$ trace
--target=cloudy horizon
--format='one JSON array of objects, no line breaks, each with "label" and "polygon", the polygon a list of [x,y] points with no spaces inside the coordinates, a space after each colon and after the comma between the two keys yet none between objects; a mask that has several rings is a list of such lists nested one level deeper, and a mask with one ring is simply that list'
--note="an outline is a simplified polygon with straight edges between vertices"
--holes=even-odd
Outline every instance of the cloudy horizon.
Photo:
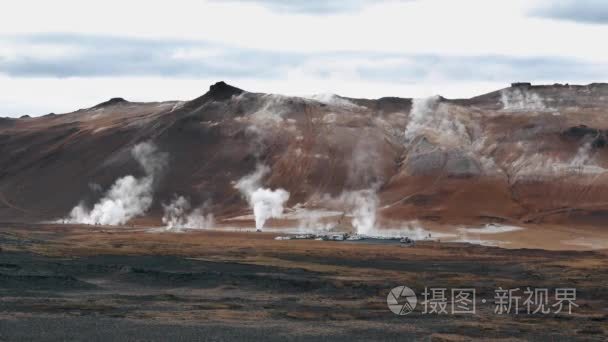
[{"label": "cloudy horizon", "polygon": [[186,0],[150,3],[138,0],[126,3],[115,0],[85,3],[73,0],[42,1],[24,0],[6,7],[0,17],[0,116],[43,115],[50,112],[61,113],[92,106],[113,97],[123,97],[132,101],[188,100],[201,95],[212,84],[221,80],[249,91],[301,95],[335,93],[343,96],[373,98],[385,96],[418,97],[438,94],[451,98],[471,97],[502,88],[515,81],[582,84],[605,81],[608,75],[608,59],[599,43],[608,35],[608,3],[596,0],[580,1],[567,0],[503,1],[388,0],[384,1],[348,0],[343,1],[221,0],[202,1]]}]

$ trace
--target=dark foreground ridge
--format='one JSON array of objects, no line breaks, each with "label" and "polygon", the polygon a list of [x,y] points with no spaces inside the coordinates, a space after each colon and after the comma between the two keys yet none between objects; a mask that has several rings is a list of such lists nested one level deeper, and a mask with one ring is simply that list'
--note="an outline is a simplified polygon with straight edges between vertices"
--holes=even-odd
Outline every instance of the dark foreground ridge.
[{"label": "dark foreground ridge", "polygon": [[[272,234],[257,233],[188,232],[181,234],[164,234],[126,231],[126,227],[108,230],[83,227],[8,225],[3,223],[0,235],[0,313],[0,339],[8,341],[34,340],[57,341],[71,340],[154,341],[178,340],[353,341],[383,340],[390,341],[415,340],[448,341],[482,341],[509,339],[543,341],[605,341],[608,302],[606,254],[601,252],[553,252],[538,250],[513,250],[458,244],[422,243],[406,248],[390,245],[321,243],[331,248],[319,248],[319,241],[275,241]],[[405,284],[416,292],[420,301],[425,287],[476,288],[477,314],[423,314],[421,302],[408,316],[397,316],[388,310],[386,299],[391,288]],[[578,292],[576,314],[527,315],[521,304],[519,314],[495,315],[493,304],[481,300],[492,299],[498,286],[505,288],[553,288],[557,286],[575,287]]]}]

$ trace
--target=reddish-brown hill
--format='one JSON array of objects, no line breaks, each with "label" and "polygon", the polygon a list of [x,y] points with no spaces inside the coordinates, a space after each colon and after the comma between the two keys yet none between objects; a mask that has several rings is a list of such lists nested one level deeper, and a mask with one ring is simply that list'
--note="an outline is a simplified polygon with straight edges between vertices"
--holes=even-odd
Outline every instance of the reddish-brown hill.
[{"label": "reddish-brown hill", "polygon": [[245,213],[247,205],[233,185],[241,177],[253,171],[259,161],[273,170],[264,181],[266,186],[286,188],[291,194],[289,207],[325,195],[336,196],[346,190],[377,188],[380,201],[379,216],[387,220],[417,219],[459,223],[487,221],[584,223],[599,224],[608,218],[608,146],[608,86],[603,84],[583,86],[515,86],[467,100],[382,98],[375,100],[322,96],[307,99],[249,92],[218,82],[202,97],[186,102],[134,103],[118,98],[67,114],[30,118],[0,120],[0,221],[45,220],[63,217],[79,202],[94,203],[101,195],[92,184],[107,190],[117,178],[128,174],[141,175],[142,171],[129,152],[137,142],[150,141],[169,154],[169,166],[156,184],[153,205],[146,215],[157,221],[162,214],[161,205],[177,194],[188,196],[195,205],[208,201],[215,215],[220,218]]}]

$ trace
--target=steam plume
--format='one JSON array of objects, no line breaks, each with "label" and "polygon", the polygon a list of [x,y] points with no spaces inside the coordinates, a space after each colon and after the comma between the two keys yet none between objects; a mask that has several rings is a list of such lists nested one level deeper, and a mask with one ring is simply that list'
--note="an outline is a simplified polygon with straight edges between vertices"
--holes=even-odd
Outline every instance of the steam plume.
[{"label": "steam plume", "polygon": [[[343,191],[339,196],[335,197],[326,194],[321,197],[321,201],[333,208],[338,208],[345,213],[352,216],[351,224],[355,232],[361,235],[368,235],[376,231],[377,213],[380,201],[377,193],[381,183],[377,182],[370,185],[369,188],[354,190]],[[334,225],[323,225],[319,224],[318,219],[311,215],[307,220],[308,222],[301,220],[301,227],[303,222],[307,223],[306,227],[323,228],[320,230],[330,230]]]},{"label": "steam plume", "polygon": [[535,92],[525,89],[515,89],[506,89],[501,91],[501,98],[500,100],[503,106],[503,110],[515,112],[520,111],[541,111],[552,110],[546,107],[541,97]]},{"label": "steam plume", "polygon": [[353,228],[356,230],[357,234],[366,235],[371,234],[374,230],[376,222],[376,214],[379,201],[376,190],[376,188],[354,191],[343,193],[343,197],[353,216],[352,223]]},{"label": "steam plume", "polygon": [[466,127],[456,113],[451,113],[450,106],[440,101],[440,96],[434,96],[426,98],[413,99],[408,122],[404,134],[407,141],[411,141],[418,136],[423,135],[442,145],[451,146],[455,145],[470,144],[470,139],[468,135]]},{"label": "steam plume", "polygon": [[524,153],[517,159],[511,163],[510,168],[515,175],[514,179],[519,179],[533,177],[556,177],[562,175],[572,175],[576,174],[583,175],[589,175],[600,174],[608,172],[608,170],[597,164],[592,152],[592,147],[590,143],[585,143],[578,149],[576,154],[570,160],[564,161],[538,152],[532,154]]},{"label": "steam plume", "polygon": [[182,228],[199,229],[204,229],[212,227],[214,223],[214,218],[212,213],[205,215],[202,208],[197,208],[192,210],[189,200],[182,196],[177,196],[168,204],[163,204],[164,214],[161,221],[164,223],[167,230],[177,230]]},{"label": "steam plume", "polygon": [[130,174],[118,179],[91,210],[82,203],[72,209],[67,221],[71,223],[114,225],[124,224],[133,218],[143,214],[148,210],[153,201],[153,191],[155,180],[164,170],[167,165],[167,154],[159,152],[154,144],[144,142],[133,147],[130,153],[145,171],[145,176],[141,178],[136,178]]},{"label": "steam plume", "polygon": [[262,188],[260,185],[261,180],[270,170],[266,165],[258,164],[255,171],[251,174],[244,177],[237,182],[235,186],[241,193],[245,197],[253,211],[256,223],[256,230],[261,231],[265,223],[268,219],[281,217],[284,205],[289,198],[290,193],[283,189],[272,190],[267,188]]}]

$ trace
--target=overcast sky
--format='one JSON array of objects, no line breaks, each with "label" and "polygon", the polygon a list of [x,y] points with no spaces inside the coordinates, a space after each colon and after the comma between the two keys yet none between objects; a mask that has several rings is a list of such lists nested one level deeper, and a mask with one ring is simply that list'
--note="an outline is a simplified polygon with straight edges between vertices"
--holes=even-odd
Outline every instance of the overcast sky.
[{"label": "overcast sky", "polygon": [[512,81],[531,81],[535,83],[579,83],[602,82],[608,78],[608,1],[596,0],[349,0],[340,1],[299,0],[174,0],[170,1],[118,0],[91,1],[71,0],[21,0],[3,3],[0,13],[0,116],[42,115],[51,112],[60,113],[88,107],[113,97],[123,97],[132,101],[188,100],[203,94],[213,82],[222,80],[249,91],[302,95],[333,92],[345,96],[374,98],[384,96],[418,97],[440,94],[447,97],[469,97],[504,87]]}]

